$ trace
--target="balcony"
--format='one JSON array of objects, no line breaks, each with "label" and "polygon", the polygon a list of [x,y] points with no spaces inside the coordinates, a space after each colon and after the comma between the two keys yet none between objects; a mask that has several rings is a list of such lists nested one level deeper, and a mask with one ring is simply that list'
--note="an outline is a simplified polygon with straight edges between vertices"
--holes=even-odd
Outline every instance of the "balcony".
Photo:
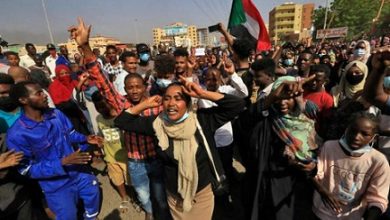
[{"label": "balcony", "polygon": [[289,20],[291,21],[276,21],[276,23],[275,24],[279,26],[282,25],[294,25],[294,20]]},{"label": "balcony", "polygon": [[291,17],[295,17],[295,13],[279,13],[274,17],[279,18],[284,18]]}]

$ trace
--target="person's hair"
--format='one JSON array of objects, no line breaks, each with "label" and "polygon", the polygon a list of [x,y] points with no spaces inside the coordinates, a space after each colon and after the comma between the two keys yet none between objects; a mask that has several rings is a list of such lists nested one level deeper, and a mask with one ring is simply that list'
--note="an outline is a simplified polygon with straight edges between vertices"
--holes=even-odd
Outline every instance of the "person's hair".
[{"label": "person's hair", "polygon": [[176,48],[176,49],[173,54],[175,58],[176,57],[182,56],[184,57],[188,57],[189,55],[188,51],[184,48]]},{"label": "person's hair", "polygon": [[[192,101],[191,96],[190,96],[183,91],[180,96],[181,96],[181,97],[185,102],[188,109],[190,109],[192,105]],[[183,86],[184,86],[182,83],[178,82],[171,82],[173,83],[169,84],[165,91],[164,96],[165,94],[171,86],[172,87],[177,86],[181,88]]]},{"label": "person's hair", "polygon": [[172,55],[166,54],[162,54],[164,55],[157,56],[154,62],[155,62],[154,65],[155,71],[159,74],[163,74],[174,73],[175,67],[175,59]]},{"label": "person's hair", "polygon": [[26,49],[31,46],[33,47],[35,46],[31,43],[26,43],[25,45],[25,49]]},{"label": "person's hair", "polygon": [[348,127],[354,122],[358,120],[359,119],[365,119],[370,121],[373,125],[374,129],[374,133],[377,133],[379,130],[380,120],[378,117],[371,113],[369,113],[365,111],[358,111],[360,112],[353,113],[350,118],[349,120]]},{"label": "person's hair", "polygon": [[97,103],[103,101],[105,101],[104,95],[103,97],[99,91],[95,91],[92,95],[91,98],[93,103]]},{"label": "person's hair", "polygon": [[310,54],[313,58],[313,53],[309,50],[311,49],[306,49],[299,54]]},{"label": "person's hair", "polygon": [[316,65],[311,65],[310,68],[310,73],[314,73],[323,72],[325,75],[326,79],[329,79],[331,70],[330,69],[327,65],[323,64],[318,64]]},{"label": "person's hair", "polygon": [[50,80],[46,77],[46,75],[44,71],[39,69],[32,69],[30,72],[30,77],[31,81],[38,83],[42,88],[48,88],[50,84]]},{"label": "person's hair", "polygon": [[132,57],[138,59],[138,57],[136,53],[128,51],[126,51],[122,53],[119,59],[120,59],[121,62],[125,62],[127,57]]},{"label": "person's hair", "polygon": [[0,73],[0,84],[4,84],[11,85],[15,84],[14,79],[9,75],[5,73]]},{"label": "person's hair", "polygon": [[107,45],[106,47],[106,51],[109,51],[107,50],[112,49],[116,52],[117,52],[117,48],[113,45]]},{"label": "person's hair", "polygon": [[251,45],[250,41],[246,39],[235,39],[232,46],[233,51],[236,53],[240,60],[241,59],[245,59],[249,57],[250,56],[250,52],[252,48]]},{"label": "person's hair", "polygon": [[9,97],[14,101],[19,104],[21,104],[19,101],[19,99],[23,97],[27,97],[29,94],[29,92],[27,88],[25,87],[28,85],[32,85],[37,84],[36,82],[27,80],[29,81],[23,81],[16,84],[12,86],[9,93]]},{"label": "person's hair", "polygon": [[271,77],[274,77],[275,75],[275,71],[276,65],[273,59],[269,58],[264,58],[260,60],[256,60],[256,61],[252,63],[251,68],[254,72],[262,71],[266,74]]},{"label": "person's hair", "polygon": [[7,51],[9,52],[5,52],[4,55],[6,55],[7,59],[9,56],[14,56],[19,57],[18,53],[17,53],[13,51]]},{"label": "person's hair", "polygon": [[321,63],[323,60],[327,59],[331,60],[331,57],[328,55],[324,55],[321,57],[320,58]]},{"label": "person's hair", "polygon": [[124,84],[125,83],[129,80],[133,78],[136,78],[141,80],[144,86],[145,84],[146,86],[146,83],[142,77],[142,76],[136,73],[130,73],[127,75],[126,76],[124,80]]}]

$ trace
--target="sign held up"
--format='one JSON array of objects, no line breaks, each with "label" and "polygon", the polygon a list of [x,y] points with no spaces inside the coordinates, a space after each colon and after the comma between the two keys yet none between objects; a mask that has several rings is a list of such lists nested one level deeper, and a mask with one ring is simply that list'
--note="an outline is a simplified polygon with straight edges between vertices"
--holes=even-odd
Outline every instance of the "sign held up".
[{"label": "sign held up", "polygon": [[316,37],[317,39],[326,38],[335,38],[346,37],[347,35],[348,27],[339,27],[341,28],[337,28],[325,29],[317,30]]}]

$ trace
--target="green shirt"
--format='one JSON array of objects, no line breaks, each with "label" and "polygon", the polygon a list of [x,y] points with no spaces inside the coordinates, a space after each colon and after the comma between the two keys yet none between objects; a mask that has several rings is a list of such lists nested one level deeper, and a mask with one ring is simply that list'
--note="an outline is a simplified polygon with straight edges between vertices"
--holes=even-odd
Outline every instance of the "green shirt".
[{"label": "green shirt", "polygon": [[97,122],[100,133],[103,134],[104,138],[104,145],[103,149],[104,149],[105,156],[104,158],[106,162],[120,162],[127,163],[127,159],[128,161],[126,150],[122,147],[124,146],[123,141],[123,137],[122,133],[119,129],[114,126],[114,118],[112,119],[105,119],[102,115],[98,115],[97,118]]}]

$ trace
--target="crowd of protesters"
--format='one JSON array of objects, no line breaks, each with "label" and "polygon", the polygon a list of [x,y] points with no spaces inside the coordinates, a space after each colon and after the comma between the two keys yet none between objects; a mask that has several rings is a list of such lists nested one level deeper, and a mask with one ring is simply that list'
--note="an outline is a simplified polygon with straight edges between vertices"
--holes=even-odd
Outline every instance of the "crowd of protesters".
[{"label": "crowd of protesters", "polygon": [[71,58],[63,45],[57,52],[55,45],[49,43],[45,54],[38,54],[34,45],[30,43],[25,44],[27,55],[21,56],[14,52],[0,52],[0,219],[97,219],[102,203],[107,201],[91,166],[95,158],[103,157],[107,167],[108,177],[121,199],[119,209],[121,213],[129,212],[131,205],[144,211],[146,219],[204,220],[211,219],[278,219],[282,220],[295,219],[390,219],[388,200],[390,181],[390,54],[389,36],[383,36],[369,40],[317,42],[306,39],[299,43],[287,42],[257,54],[250,40],[233,38],[220,23],[219,30],[228,42],[228,48],[207,49],[204,55],[196,56],[194,48],[174,48],[156,47],[153,51],[144,43],[137,44],[136,50],[121,50],[113,45],[108,45],[103,56],[97,48],[91,48],[88,43],[91,28],[79,18],[79,23],[69,29],[71,37],[78,44],[79,52]]}]

